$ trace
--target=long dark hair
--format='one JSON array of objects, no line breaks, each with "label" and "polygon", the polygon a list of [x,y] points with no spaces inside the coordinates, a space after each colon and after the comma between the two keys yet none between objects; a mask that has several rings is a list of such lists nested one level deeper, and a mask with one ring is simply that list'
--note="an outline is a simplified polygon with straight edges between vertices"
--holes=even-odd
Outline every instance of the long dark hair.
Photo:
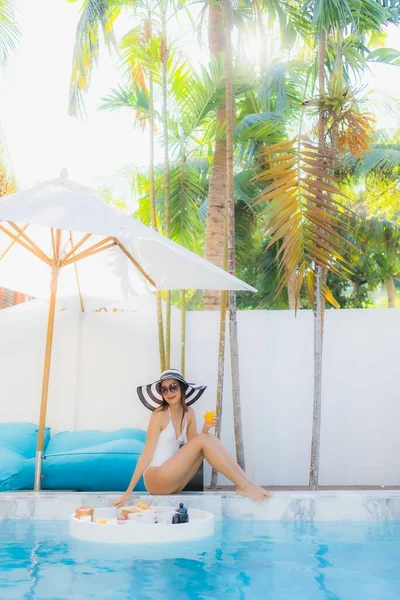
[{"label": "long dark hair", "polygon": [[[185,415],[188,410],[188,407],[185,400],[187,387],[189,387],[179,380],[175,380],[179,385],[181,393],[181,398],[182,416],[180,428],[182,432],[183,423]],[[167,410],[169,406],[166,400],[163,397],[161,406],[157,410],[163,411]],[[159,383],[158,390],[161,395],[161,390],[162,382]]]}]

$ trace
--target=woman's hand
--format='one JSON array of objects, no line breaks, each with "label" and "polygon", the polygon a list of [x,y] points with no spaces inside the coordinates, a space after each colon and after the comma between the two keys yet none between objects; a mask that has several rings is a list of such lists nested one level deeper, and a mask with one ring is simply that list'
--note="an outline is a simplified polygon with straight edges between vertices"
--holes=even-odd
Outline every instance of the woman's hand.
[{"label": "woman's hand", "polygon": [[125,492],[123,495],[111,503],[109,506],[112,507],[120,508],[126,504],[129,499],[131,495],[131,493]]},{"label": "woman's hand", "polygon": [[218,421],[218,417],[215,415],[214,414],[212,421],[209,421],[205,420],[202,432],[204,433],[208,433],[210,429],[211,429],[216,426],[216,425]]}]

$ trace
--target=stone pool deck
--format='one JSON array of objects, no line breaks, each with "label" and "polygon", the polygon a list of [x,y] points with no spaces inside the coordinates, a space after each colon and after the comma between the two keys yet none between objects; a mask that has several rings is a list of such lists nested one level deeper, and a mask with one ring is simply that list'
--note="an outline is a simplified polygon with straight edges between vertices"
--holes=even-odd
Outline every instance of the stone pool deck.
[{"label": "stone pool deck", "polygon": [[[352,490],[290,491],[273,491],[273,497],[266,502],[260,503],[241,497],[230,491],[209,491],[198,493],[188,493],[169,496],[154,496],[144,493],[131,495],[131,504],[142,501],[161,506],[170,505],[176,507],[181,500],[189,507],[203,509],[212,512],[217,520],[225,519],[234,520],[251,519],[255,520],[292,521],[383,521],[400,520],[400,490]],[[98,507],[106,507],[119,494],[112,492],[62,492],[44,491],[39,493],[31,492],[0,492],[0,519],[65,520],[78,506],[87,505]]]}]

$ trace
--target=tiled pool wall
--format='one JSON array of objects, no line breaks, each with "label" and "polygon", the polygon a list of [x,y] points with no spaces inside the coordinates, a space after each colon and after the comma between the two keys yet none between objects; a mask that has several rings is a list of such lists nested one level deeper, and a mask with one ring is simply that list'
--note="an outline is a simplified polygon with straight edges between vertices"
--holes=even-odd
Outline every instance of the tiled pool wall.
[{"label": "tiled pool wall", "polygon": [[[283,491],[275,492],[272,498],[262,503],[240,497],[232,492],[208,492],[167,496],[152,496],[148,494],[131,495],[130,504],[142,501],[161,506],[176,506],[182,501],[189,507],[207,510],[213,513],[216,519],[242,520],[247,519],[281,521],[383,521],[400,520],[400,490],[388,491],[337,491],[297,492]],[[60,520],[68,519],[70,515],[78,506],[89,505],[96,507],[107,507],[114,498],[118,497],[118,493],[44,492],[2,492],[0,496],[0,519],[15,519]]]}]

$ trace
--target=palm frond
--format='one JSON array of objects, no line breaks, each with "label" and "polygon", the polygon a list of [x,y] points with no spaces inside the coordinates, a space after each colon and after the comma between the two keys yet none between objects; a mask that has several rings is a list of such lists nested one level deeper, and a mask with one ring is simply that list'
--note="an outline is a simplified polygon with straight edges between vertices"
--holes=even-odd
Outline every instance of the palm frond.
[{"label": "palm frond", "polygon": [[147,21],[145,21],[131,29],[122,39],[119,46],[121,55],[121,64],[129,81],[134,81],[141,86],[145,86],[145,72],[151,72],[153,76],[154,80],[159,80],[159,74],[161,63],[161,45],[159,36],[153,34],[151,29],[148,28]]},{"label": "palm frond", "polygon": [[239,120],[235,131],[236,151],[237,156],[240,162],[248,165],[253,164],[264,146],[277,143],[286,137],[285,126],[285,120],[280,116],[274,113],[261,113],[247,114]]},{"label": "palm frond", "polygon": [[130,87],[126,86],[120,86],[116,89],[111,89],[109,95],[101,99],[102,103],[100,106],[100,110],[114,111],[123,108],[127,108],[135,111],[135,117],[138,122],[140,122],[143,129],[149,117],[150,105],[150,100],[149,93],[146,87],[141,87],[140,85],[133,81]]},{"label": "palm frond", "polygon": [[204,241],[205,224],[206,216],[206,202],[208,186],[207,178],[203,175],[202,170],[196,169],[194,165],[186,162],[181,162],[174,167],[170,173],[170,204],[171,226],[171,236],[173,240],[178,242],[182,245],[196,252],[201,252]]},{"label": "palm frond", "polygon": [[284,127],[284,121],[280,116],[275,113],[268,112],[246,115],[236,127],[236,135],[239,139],[244,140],[255,139],[253,140],[271,143],[275,143],[282,134]]},{"label": "palm frond", "polygon": [[367,175],[372,172],[384,174],[391,174],[400,170],[400,144],[380,143],[372,144],[370,152],[364,154],[364,158],[363,161],[358,160],[353,162],[356,176],[363,175]]},{"label": "palm frond", "polygon": [[305,0],[303,6],[304,14],[308,16],[310,22],[318,37],[322,31],[328,32],[333,29],[340,30],[344,30],[349,26],[354,33],[361,34],[371,30],[380,30],[385,22],[390,16],[389,11],[374,0]]},{"label": "palm frond", "polygon": [[2,197],[17,192],[17,183],[14,175],[9,166],[4,148],[2,143],[0,141],[0,197]]},{"label": "palm frond", "polygon": [[[189,161],[178,161],[170,167],[170,201],[171,239],[190,249],[195,252],[202,253],[205,234],[205,222],[207,213],[208,173],[209,168],[207,159],[198,159]],[[134,215],[145,224],[149,224],[149,185],[148,172],[137,172],[134,176],[133,184],[138,202],[138,210]],[[155,187],[157,222],[158,230],[162,232],[164,228],[164,167],[158,164],[155,170]]]},{"label": "palm frond", "polygon": [[[256,176],[255,180],[268,183],[257,200],[257,204],[265,204],[265,215],[267,222],[268,233],[271,237],[270,245],[282,240],[278,255],[281,276],[278,291],[284,287],[289,277],[295,277],[298,295],[304,281],[310,283],[310,274],[317,265],[346,277],[350,270],[350,266],[343,255],[343,246],[351,243],[342,235],[347,228],[343,215],[349,212],[334,196],[343,196],[342,192],[335,186],[336,180],[327,168],[332,157],[320,153],[314,145],[305,140],[281,142],[269,147],[262,153],[267,168]],[[333,301],[326,289],[324,294],[329,302]]]},{"label": "palm frond", "polygon": [[400,52],[394,48],[379,48],[369,53],[367,57],[367,61],[370,62],[388,64],[396,66],[400,66]]},{"label": "palm frond", "polygon": [[[225,100],[225,69],[223,57],[214,55],[208,67],[201,66],[200,74],[193,73],[191,77],[181,79],[178,85],[172,85],[171,92],[176,109],[179,114],[179,121],[181,133],[180,138],[188,140],[201,130],[205,129],[204,124],[206,119],[214,119],[213,113],[218,107],[223,105]],[[233,78],[233,86],[235,95],[243,93],[251,88],[251,83],[243,72],[235,71]]]},{"label": "palm frond", "polygon": [[69,106],[69,116],[84,115],[83,93],[88,89],[93,66],[98,62],[100,38],[100,30],[102,31],[104,40],[109,49],[117,48],[113,27],[115,21],[123,7],[112,0],[84,0],[81,11],[81,15],[77,26],[70,83]]},{"label": "palm frond", "polygon": [[16,50],[16,45],[19,38],[19,30],[16,23],[14,11],[14,2],[11,0],[0,0],[0,65],[4,66],[10,54]]},{"label": "palm frond", "polygon": [[252,169],[245,169],[234,174],[234,182],[235,214],[235,242],[237,266],[238,270],[243,273],[249,261],[249,254],[253,252],[256,244],[257,228],[260,213],[262,212],[262,207],[254,205],[254,203],[260,191],[260,187],[254,180],[254,173]]},{"label": "palm frond", "polygon": [[304,38],[308,37],[311,31],[310,23],[299,6],[299,2],[293,2],[289,0],[259,0],[263,10],[267,15],[269,22],[276,21],[279,25],[280,33],[282,41],[284,47],[290,48],[294,43],[298,35]]},{"label": "palm frond", "polygon": [[302,101],[304,98],[304,91],[308,66],[298,61],[290,61],[286,62],[276,62],[271,64],[263,75],[258,87],[257,93],[262,110],[274,112],[281,116],[288,117],[297,113]]},{"label": "palm frond", "polygon": [[399,16],[400,18],[400,4],[399,0],[376,0],[378,4],[379,4],[387,10],[389,14],[388,21],[389,23],[393,23],[396,25],[398,25],[400,21]]},{"label": "palm frond", "polygon": [[394,223],[386,219],[372,218],[367,220],[365,225],[366,233],[366,238],[368,243],[369,251],[373,250],[383,252],[388,257],[400,257],[400,227]]}]

